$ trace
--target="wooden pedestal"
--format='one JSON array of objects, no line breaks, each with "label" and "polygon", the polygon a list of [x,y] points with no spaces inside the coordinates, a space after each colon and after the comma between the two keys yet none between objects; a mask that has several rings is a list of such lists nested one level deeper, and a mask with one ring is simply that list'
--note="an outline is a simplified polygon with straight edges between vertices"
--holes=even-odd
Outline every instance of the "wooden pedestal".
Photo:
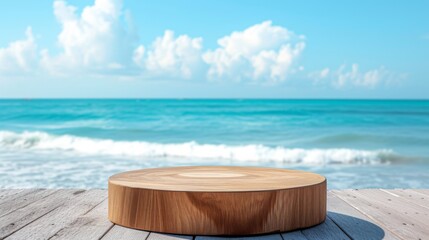
[{"label": "wooden pedestal", "polygon": [[326,196],[327,192],[326,179],[322,176],[308,172],[292,170],[269,168],[243,167],[202,167],[180,167],[147,169],[120,173],[109,178],[108,193],[108,216],[112,222],[123,226],[150,231],[194,235],[246,235],[288,231],[313,226],[323,222],[326,216]]}]

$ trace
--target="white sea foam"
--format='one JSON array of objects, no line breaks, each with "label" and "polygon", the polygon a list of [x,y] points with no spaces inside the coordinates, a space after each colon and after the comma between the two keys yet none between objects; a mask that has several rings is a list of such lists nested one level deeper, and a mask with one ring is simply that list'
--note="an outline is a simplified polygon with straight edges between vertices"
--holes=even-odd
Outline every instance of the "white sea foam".
[{"label": "white sea foam", "polygon": [[288,163],[319,164],[372,164],[389,163],[398,157],[392,150],[384,149],[372,151],[342,148],[326,149],[311,149],[276,147],[271,147],[253,144],[236,146],[232,145],[223,145],[201,144],[194,142],[189,142],[173,144],[165,144],[140,141],[120,141],[97,139],[67,135],[56,136],[43,132],[28,132],[18,133],[7,131],[0,131],[0,148],[17,150],[22,149],[49,150],[57,150],[92,155],[106,155],[121,156],[144,157],[173,157],[195,159],[217,159],[243,161],[268,161]]}]

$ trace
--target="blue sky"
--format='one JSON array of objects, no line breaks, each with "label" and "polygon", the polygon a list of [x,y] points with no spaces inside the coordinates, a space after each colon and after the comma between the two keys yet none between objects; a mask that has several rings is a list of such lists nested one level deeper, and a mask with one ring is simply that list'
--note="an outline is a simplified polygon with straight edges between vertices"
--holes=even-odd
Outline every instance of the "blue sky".
[{"label": "blue sky", "polygon": [[29,1],[18,0],[2,3],[0,10],[0,98],[112,97],[119,98],[169,97],[174,98],[311,98],[428,98],[429,85],[429,1],[413,1],[412,5],[406,1],[358,1],[354,2],[334,1],[218,1],[120,1],[116,0],[76,1]]}]

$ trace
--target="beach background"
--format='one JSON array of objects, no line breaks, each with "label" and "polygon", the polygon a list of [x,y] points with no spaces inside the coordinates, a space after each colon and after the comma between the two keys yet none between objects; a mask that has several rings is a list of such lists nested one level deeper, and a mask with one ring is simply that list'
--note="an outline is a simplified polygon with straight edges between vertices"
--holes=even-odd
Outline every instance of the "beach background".
[{"label": "beach background", "polygon": [[317,172],[327,177],[329,188],[429,188],[429,100],[328,100],[204,99],[79,99],[61,100],[55,99],[41,100],[0,100],[0,188],[106,188],[108,176],[123,171],[143,168],[190,165],[239,165],[290,168]]}]

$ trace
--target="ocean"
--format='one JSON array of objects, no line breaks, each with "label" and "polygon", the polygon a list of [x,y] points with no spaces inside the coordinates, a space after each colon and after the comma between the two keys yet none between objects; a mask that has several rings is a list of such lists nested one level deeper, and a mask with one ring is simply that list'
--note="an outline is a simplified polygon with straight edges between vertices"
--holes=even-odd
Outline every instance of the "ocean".
[{"label": "ocean", "polygon": [[250,100],[232,99],[217,100],[157,99],[94,99],[52,100],[0,100],[0,188],[106,188],[108,176],[122,171],[144,168],[191,165],[246,165],[298,169],[317,172],[327,177],[329,188],[429,188],[429,101],[419,100]]}]

